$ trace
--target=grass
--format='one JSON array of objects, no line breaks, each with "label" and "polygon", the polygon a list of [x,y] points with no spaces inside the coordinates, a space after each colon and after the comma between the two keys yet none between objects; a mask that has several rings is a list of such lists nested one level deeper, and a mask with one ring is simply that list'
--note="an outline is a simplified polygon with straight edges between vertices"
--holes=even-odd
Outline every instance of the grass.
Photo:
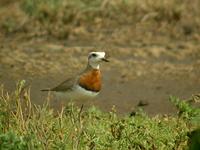
[{"label": "grass", "polygon": [[[109,112],[103,112],[96,108],[92,107],[84,111],[72,104],[70,104],[58,112],[50,107],[47,99],[42,106],[34,105],[30,99],[30,89],[25,87],[25,82],[21,81],[16,85],[16,90],[11,93],[6,92],[2,86],[0,100],[0,149],[17,149],[21,150],[26,149],[86,149],[90,150],[95,149],[120,149],[149,150],[186,149],[195,150],[200,144],[199,126],[200,122],[200,109],[191,106],[189,102],[183,101],[174,96],[169,99],[178,108],[178,113],[173,116],[163,115],[165,116],[158,115],[150,118],[144,111],[139,110],[133,115],[118,116],[114,109]],[[155,34],[167,36],[171,39],[173,36],[187,37],[191,35],[198,37],[200,27],[199,16],[199,0],[193,0],[192,4],[189,0],[182,1],[178,0],[105,0],[39,0],[22,0],[14,3],[14,9],[0,8],[0,30],[0,34],[11,35],[16,32],[28,34],[45,35],[66,39],[72,35],[92,39],[99,38],[99,31],[113,29],[101,37],[104,41],[107,34],[111,35],[117,29],[125,29],[128,27],[127,31],[120,35],[120,41],[127,43],[123,38],[134,40],[138,37],[134,33],[139,32],[143,39],[148,35],[152,34],[154,40]],[[109,39],[115,38],[109,36]],[[116,38],[119,38],[118,34]]]},{"label": "grass", "polygon": [[[16,2],[18,7],[13,8],[16,13],[12,15],[6,8],[3,12],[0,8],[0,18],[0,29],[6,33],[19,32],[34,32],[32,33],[45,32],[47,35],[59,38],[68,38],[71,34],[74,35],[77,30],[74,30],[82,26],[86,33],[95,32],[99,30],[111,30],[121,28],[121,26],[128,27],[134,34],[135,31],[140,31],[142,35],[151,32],[154,34],[164,34],[169,37],[174,36],[181,37],[188,36],[199,33],[199,1],[195,0],[191,3],[190,1],[172,0],[137,0],[133,1],[129,0],[96,0],[92,1],[86,0],[23,0]],[[18,16],[15,14],[21,14]]]},{"label": "grass", "polygon": [[[94,107],[88,109],[83,111],[82,109],[78,108],[72,104],[70,104],[58,112],[49,107],[48,99],[42,106],[33,105],[30,99],[30,90],[24,87],[26,82],[22,81],[17,84],[16,91],[9,94],[2,89],[0,101],[0,149],[17,149],[21,150],[26,149],[75,149],[73,150],[82,149],[90,149],[88,150],[97,149],[134,149],[138,150],[149,149],[157,149],[161,150],[172,149],[186,149],[188,146],[192,131],[199,128],[199,123],[200,109],[192,107],[187,103],[180,100],[174,97],[171,97],[171,101],[176,105],[179,110],[179,114],[174,116],[162,116],[158,115],[153,117],[149,117],[142,110],[138,110],[135,115],[131,116],[130,115],[119,117],[116,113],[114,109],[109,113],[103,112]],[[192,145],[198,144],[198,133],[192,138],[196,137]]]},{"label": "grass", "polygon": [[[41,15],[46,13],[43,19],[48,18],[48,12],[57,15],[62,14],[65,18],[64,14],[67,15],[67,13],[74,13],[73,10],[77,11],[74,15],[81,17],[88,17],[87,21],[91,21],[97,17],[102,17],[112,19],[116,18],[119,20],[112,20],[115,21],[123,21],[130,18],[136,21],[136,18],[141,19],[146,16],[149,16],[148,19],[152,19],[158,21],[164,20],[170,22],[179,21],[184,14],[184,10],[189,9],[186,2],[170,0],[149,0],[151,1],[144,0],[140,1],[138,0],[134,1],[126,0],[119,0],[115,1],[113,0],[109,1],[105,0],[96,0],[92,1],[86,0],[76,0],[72,1],[68,0],[40,0],[42,1],[36,0],[25,0],[22,4],[22,8],[25,12],[31,16],[39,17]],[[195,5],[193,3],[190,7]],[[77,19],[79,18],[74,18]]]}]

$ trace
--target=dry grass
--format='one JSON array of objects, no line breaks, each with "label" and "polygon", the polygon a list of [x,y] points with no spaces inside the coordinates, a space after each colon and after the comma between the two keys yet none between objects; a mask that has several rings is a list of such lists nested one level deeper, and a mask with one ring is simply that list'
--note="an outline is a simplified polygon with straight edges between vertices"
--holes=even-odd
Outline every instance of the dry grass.
[{"label": "dry grass", "polygon": [[[191,36],[196,38],[199,33],[199,26],[200,22],[199,13],[199,0],[194,0],[192,3],[188,0],[184,1],[176,0],[138,0],[134,1],[128,0],[110,0],[112,1],[104,0],[105,1],[97,0],[93,1],[83,0],[76,0],[72,1],[68,0],[34,0],[22,0],[22,1],[5,5],[0,11],[0,19],[1,21],[0,30],[6,34],[19,32],[33,35],[37,36],[46,35],[61,39],[86,36],[86,35],[96,37],[96,39],[101,38],[98,36],[101,32],[105,38],[107,34],[114,34],[114,32],[125,32],[127,38],[135,38],[131,34],[147,35],[152,34],[152,36],[157,35],[164,35],[169,37],[180,38]],[[8,8],[13,9],[15,13],[11,13]],[[118,30],[123,27],[121,31]]]}]

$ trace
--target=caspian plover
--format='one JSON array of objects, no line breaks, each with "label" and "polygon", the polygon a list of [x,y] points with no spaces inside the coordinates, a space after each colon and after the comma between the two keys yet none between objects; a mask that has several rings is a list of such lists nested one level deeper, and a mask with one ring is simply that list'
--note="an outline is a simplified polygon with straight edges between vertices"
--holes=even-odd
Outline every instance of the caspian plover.
[{"label": "caspian plover", "polygon": [[79,74],[66,80],[57,86],[53,88],[49,89],[44,89],[40,91],[51,91],[55,92],[56,95],[60,96],[69,100],[89,99],[90,99],[98,95],[101,89],[102,85],[101,81],[101,77],[100,66],[101,62],[106,61],[104,62],[109,62],[109,61],[106,57],[106,56],[105,52],[90,52],[88,56],[88,62],[87,66],[85,70]]}]

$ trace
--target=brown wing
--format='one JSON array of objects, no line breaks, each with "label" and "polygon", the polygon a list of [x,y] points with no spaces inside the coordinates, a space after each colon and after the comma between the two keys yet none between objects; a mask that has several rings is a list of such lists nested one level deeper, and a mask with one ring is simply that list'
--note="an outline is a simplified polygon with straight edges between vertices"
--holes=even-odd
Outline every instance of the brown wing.
[{"label": "brown wing", "polygon": [[87,69],[88,71],[88,66],[85,70],[80,73],[75,77],[70,78],[66,80],[57,86],[53,88],[49,89],[43,89],[40,91],[58,91],[56,92],[62,91],[66,91],[71,90],[74,85],[75,84],[76,84],[81,74],[85,72]]},{"label": "brown wing", "polygon": [[49,90],[52,91],[59,91],[57,92],[62,91],[67,91],[72,89],[74,84],[76,83],[77,79],[78,78],[70,78],[66,80],[57,86]]}]

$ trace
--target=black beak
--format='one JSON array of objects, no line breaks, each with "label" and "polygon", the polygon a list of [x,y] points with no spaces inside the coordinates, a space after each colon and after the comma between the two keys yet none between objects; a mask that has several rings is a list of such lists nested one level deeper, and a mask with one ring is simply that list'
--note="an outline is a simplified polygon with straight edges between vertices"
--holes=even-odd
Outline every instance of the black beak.
[{"label": "black beak", "polygon": [[109,62],[109,60],[105,58],[102,58],[102,61]]}]

